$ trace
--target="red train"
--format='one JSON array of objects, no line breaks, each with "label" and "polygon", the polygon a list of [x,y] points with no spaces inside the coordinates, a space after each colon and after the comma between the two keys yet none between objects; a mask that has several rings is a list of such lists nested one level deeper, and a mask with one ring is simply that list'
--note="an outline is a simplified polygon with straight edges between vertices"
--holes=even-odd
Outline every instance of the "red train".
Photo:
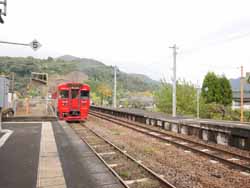
[{"label": "red train", "polygon": [[72,82],[67,82],[69,83],[64,83],[57,86],[57,91],[53,94],[52,98],[57,100],[56,108],[59,119],[69,121],[84,121],[87,119],[90,105],[90,88],[88,85],[80,83]]}]

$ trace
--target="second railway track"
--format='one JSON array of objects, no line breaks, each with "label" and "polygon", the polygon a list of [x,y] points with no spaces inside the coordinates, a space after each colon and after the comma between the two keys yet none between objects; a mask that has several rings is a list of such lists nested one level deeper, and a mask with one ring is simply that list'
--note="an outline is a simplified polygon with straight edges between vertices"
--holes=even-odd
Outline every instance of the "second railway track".
[{"label": "second railway track", "polygon": [[225,150],[212,146],[181,137],[170,134],[164,131],[165,132],[147,127],[146,126],[139,123],[132,122],[124,119],[115,117],[111,115],[103,114],[105,113],[95,112],[91,111],[90,114],[94,116],[111,122],[128,128],[133,130],[147,135],[161,140],[162,141],[170,143],[182,148],[188,151],[191,151],[197,153],[215,160],[234,168],[249,173],[250,171],[250,157],[242,155]]},{"label": "second railway track", "polygon": [[120,181],[124,186],[128,188],[176,188],[173,185],[153,171],[138,161],[121,149],[100,135],[90,128],[85,126],[81,124],[72,124],[71,126],[73,129],[80,137],[91,149],[109,169]]}]

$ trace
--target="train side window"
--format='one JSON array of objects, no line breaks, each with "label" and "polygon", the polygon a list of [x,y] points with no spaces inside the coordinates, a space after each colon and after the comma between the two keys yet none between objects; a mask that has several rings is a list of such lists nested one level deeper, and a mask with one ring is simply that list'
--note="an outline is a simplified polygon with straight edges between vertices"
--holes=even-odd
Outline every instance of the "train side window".
[{"label": "train side window", "polygon": [[78,94],[79,90],[77,89],[72,89],[71,92],[71,98],[74,99],[78,97]]},{"label": "train side window", "polygon": [[83,90],[81,92],[81,96],[80,97],[84,99],[87,98],[89,98],[89,91]]},{"label": "train side window", "polygon": [[69,98],[69,91],[67,90],[61,90],[60,93],[60,98],[67,99],[65,98]]}]

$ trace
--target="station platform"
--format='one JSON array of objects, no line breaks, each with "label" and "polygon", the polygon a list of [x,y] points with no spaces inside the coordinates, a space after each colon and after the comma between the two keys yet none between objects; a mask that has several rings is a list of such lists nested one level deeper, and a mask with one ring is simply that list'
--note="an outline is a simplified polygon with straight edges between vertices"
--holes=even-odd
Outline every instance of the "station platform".
[{"label": "station platform", "polygon": [[43,188],[47,187],[52,188],[117,188],[123,187],[119,181],[99,159],[92,151],[74,132],[67,123],[56,121],[48,121],[44,122],[3,122],[2,126],[2,130],[0,134],[0,187],[7,188]]}]

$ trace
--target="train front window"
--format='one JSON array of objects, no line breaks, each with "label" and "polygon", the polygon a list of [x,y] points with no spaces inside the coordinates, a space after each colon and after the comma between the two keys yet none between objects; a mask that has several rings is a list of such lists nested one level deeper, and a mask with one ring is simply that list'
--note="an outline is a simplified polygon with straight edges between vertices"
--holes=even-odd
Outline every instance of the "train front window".
[{"label": "train front window", "polygon": [[61,98],[65,99],[69,97],[69,91],[67,90],[64,90],[60,91],[60,98]]},{"label": "train front window", "polygon": [[89,98],[89,91],[82,90],[81,92],[81,96],[80,97],[84,99]]},{"label": "train front window", "polygon": [[73,99],[78,98],[78,94],[79,90],[77,89],[72,89],[71,92],[71,98]]}]

